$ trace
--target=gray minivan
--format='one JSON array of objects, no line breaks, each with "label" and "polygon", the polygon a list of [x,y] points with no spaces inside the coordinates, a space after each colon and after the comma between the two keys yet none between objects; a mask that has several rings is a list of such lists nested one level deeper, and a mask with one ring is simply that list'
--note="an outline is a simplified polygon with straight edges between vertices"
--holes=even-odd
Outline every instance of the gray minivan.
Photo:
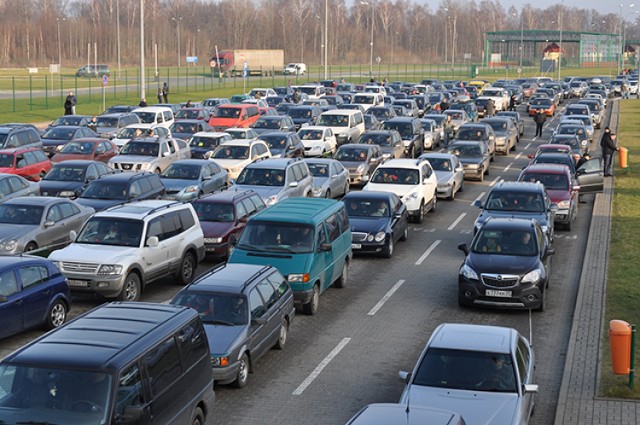
[{"label": "gray minivan", "polygon": [[29,126],[0,126],[0,149],[27,148],[35,147],[43,149],[43,144],[40,136],[36,130]]},{"label": "gray minivan", "polygon": [[203,425],[212,412],[214,399],[213,382],[208,343],[203,326],[196,312],[188,308],[162,304],[121,302],[105,304],[46,334],[4,358],[0,364],[0,423],[87,425],[117,424],[128,425]]}]

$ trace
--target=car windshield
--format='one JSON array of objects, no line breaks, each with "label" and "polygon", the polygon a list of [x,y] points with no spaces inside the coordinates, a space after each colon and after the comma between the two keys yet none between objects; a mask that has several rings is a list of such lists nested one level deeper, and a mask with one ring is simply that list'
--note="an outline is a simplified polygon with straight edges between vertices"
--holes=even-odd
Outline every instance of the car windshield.
[{"label": "car windshield", "polygon": [[584,130],[582,127],[578,126],[571,126],[565,125],[558,128],[557,133],[560,134],[580,135],[580,136],[584,134]]},{"label": "car windshield", "polygon": [[116,117],[108,117],[98,116],[96,122],[96,127],[117,127],[118,125],[118,118]]},{"label": "car windshield", "polygon": [[178,122],[173,124],[170,128],[172,133],[188,133],[192,134],[197,132],[198,130],[199,132],[198,124],[194,123],[188,123]]},{"label": "car windshield", "polygon": [[313,252],[314,248],[314,228],[308,225],[293,223],[259,221],[250,219],[238,242],[237,248],[252,251],[262,251],[296,253],[306,253]]},{"label": "car windshield", "polygon": [[293,118],[311,118],[312,116],[312,109],[308,108],[303,108],[293,107],[288,110],[288,115]]},{"label": "car windshield", "polygon": [[390,217],[390,208],[387,200],[379,199],[348,199],[344,201],[349,217]]},{"label": "car windshield", "polygon": [[278,134],[269,134],[260,136],[260,140],[266,142],[271,152],[277,151],[281,151],[285,149],[286,145],[287,136]]},{"label": "car windshield", "polygon": [[201,165],[185,164],[179,164],[173,163],[168,166],[161,175],[162,178],[171,179],[175,179],[196,180],[200,177]]},{"label": "car windshield", "polygon": [[494,132],[506,132],[508,126],[506,122],[502,121],[495,121],[491,120],[486,122],[493,128]]},{"label": "car windshield", "polygon": [[88,155],[92,153],[94,149],[95,144],[91,142],[68,142],[59,153],[66,154],[71,154]]},{"label": "car windshield", "polygon": [[324,178],[329,177],[329,164],[323,163],[315,163],[307,162],[307,165],[313,177],[317,177]]},{"label": "car windshield", "polygon": [[350,147],[346,148],[341,146],[338,150],[335,155],[335,159],[339,161],[354,162],[366,162],[368,150],[363,148],[358,148]]},{"label": "car windshield", "polygon": [[229,107],[220,107],[216,110],[215,115],[215,117],[222,118],[239,118],[241,114],[241,109],[237,108]]},{"label": "car windshield", "polygon": [[45,176],[43,180],[48,181],[64,181],[79,182],[83,182],[86,170],[87,169],[83,167],[69,166],[62,162],[62,163],[55,165]]},{"label": "car windshield", "polygon": [[175,114],[175,118],[178,119],[196,119],[199,117],[200,111],[198,110],[194,110],[182,109]]},{"label": "car windshield", "polygon": [[533,212],[540,213],[545,211],[544,204],[544,199],[540,193],[531,192],[527,193],[520,192],[492,191],[489,195],[484,207],[486,210],[497,211],[510,211]]},{"label": "car windshield", "polygon": [[203,324],[208,325],[215,325],[232,326],[245,325],[249,323],[249,317],[246,298],[241,295],[206,292],[202,292],[188,291],[186,292],[180,292],[171,303],[171,304],[189,307],[197,311]]},{"label": "car windshield", "polygon": [[580,141],[578,140],[574,137],[562,137],[562,135],[558,135],[554,137],[550,140],[551,145],[552,144],[561,144],[569,146],[572,150],[576,150],[581,149]]},{"label": "car windshield", "polygon": [[376,145],[384,147],[392,146],[391,145],[393,139],[390,135],[386,134],[374,134],[368,133],[370,134],[363,134],[360,138],[358,142],[359,143],[363,144]]},{"label": "car windshield", "polygon": [[144,222],[137,220],[125,219],[117,217],[92,217],[85,225],[82,229],[75,242],[77,243],[121,246],[138,247],[140,244]]},{"label": "car windshield", "polygon": [[472,243],[471,252],[482,254],[502,255],[533,256],[537,254],[536,244],[531,230],[525,230],[521,231],[517,230],[511,231],[495,230],[483,229],[477,234]]},{"label": "car windshield", "polygon": [[550,164],[563,164],[571,167],[575,162],[570,155],[545,155],[544,153],[535,157],[533,163],[535,164],[539,163]]},{"label": "car windshield", "polygon": [[13,167],[14,161],[15,158],[13,154],[0,154],[0,167],[7,168],[9,168]]},{"label": "car windshield", "polygon": [[247,159],[249,154],[249,146],[235,146],[221,145],[216,148],[212,154],[212,158],[219,159]]},{"label": "car windshield", "polygon": [[146,156],[157,157],[159,152],[159,144],[152,142],[130,141],[123,147],[119,154],[120,155],[129,155]]},{"label": "car windshield", "polygon": [[549,99],[541,98],[535,98],[537,99],[532,99],[530,102],[530,106],[538,106],[547,107],[551,106],[551,102]]},{"label": "car windshield", "polygon": [[5,224],[38,225],[41,221],[41,218],[44,210],[44,206],[11,204],[12,205],[2,204],[0,207],[0,223]]},{"label": "car windshield", "polygon": [[435,171],[452,171],[452,164],[450,160],[446,158],[432,157],[427,158],[427,159],[430,164]]},{"label": "car windshield", "polygon": [[154,112],[138,112],[134,113],[139,117],[141,123],[143,123],[152,124],[156,122],[156,113]]},{"label": "car windshield", "polygon": [[336,127],[347,127],[349,124],[349,117],[346,115],[321,115],[318,120],[317,125],[321,126]]},{"label": "car windshield", "polygon": [[419,170],[415,169],[401,168],[378,167],[371,178],[372,183],[392,184],[415,185],[419,185]]},{"label": "car windshield", "polygon": [[459,350],[433,347],[428,349],[417,370],[412,385],[462,390],[500,392],[517,393],[516,377],[513,362],[508,354],[495,353],[484,351]]},{"label": "car windshield", "polygon": [[385,121],[382,126],[383,129],[390,130],[397,130],[400,134],[403,139],[409,139],[413,137],[413,127],[412,123],[408,122],[407,123],[401,122]]},{"label": "car windshield", "polygon": [[455,155],[459,157],[473,158],[477,158],[483,156],[482,151],[479,145],[473,144],[452,144],[447,152]]},{"label": "car windshield", "polygon": [[543,184],[546,189],[555,190],[568,190],[568,181],[567,176],[563,174],[539,173],[528,172],[521,177],[521,181],[532,182],[539,182]]},{"label": "car windshield", "polygon": [[217,222],[233,222],[235,219],[233,204],[229,204],[205,202],[194,202],[193,206],[197,214],[200,221]]},{"label": "car windshield", "polygon": [[77,126],[81,124],[81,123],[85,118],[86,117],[78,116],[62,116],[64,117],[60,117],[54,121],[51,125],[51,127],[62,126],[64,125],[69,126],[69,125],[73,126]]},{"label": "car windshield", "polygon": [[304,140],[322,140],[324,131],[323,130],[315,129],[306,129],[302,128],[304,129],[299,130],[298,134],[301,139]]},{"label": "car windshield", "polygon": [[272,186],[273,187],[284,186],[285,174],[285,170],[281,169],[251,168],[244,168],[238,177],[236,183],[240,185]]},{"label": "car windshield", "polygon": [[[5,364],[0,367],[0,382],[2,382],[2,407],[0,407],[0,423],[15,424],[51,424],[53,419],[57,424],[59,418],[69,424],[97,425],[106,423],[111,411],[112,377],[108,374],[96,371],[76,369],[62,369],[46,367],[31,367],[24,365]],[[139,382],[132,383],[127,387],[125,381],[118,390],[123,394],[140,394]],[[117,416],[124,414],[124,408],[117,403]]]},{"label": "car windshield", "polygon": [[355,95],[352,99],[352,103],[355,104],[373,104],[375,99],[375,96],[371,96]]},{"label": "car windshield", "polygon": [[193,136],[189,142],[189,146],[193,148],[214,148],[218,146],[220,139],[215,137]]},{"label": "car windshield", "polygon": [[141,130],[143,129],[135,128],[125,127],[118,132],[116,136],[119,139],[131,139],[133,138],[142,136],[143,132],[147,133],[148,129]]},{"label": "car windshield", "polygon": [[473,141],[479,141],[484,140],[487,138],[484,130],[469,128],[461,128],[458,132],[456,137],[458,140]]},{"label": "car windshield", "polygon": [[120,200],[126,200],[127,188],[126,183],[117,183],[101,181],[93,181],[82,194],[80,198],[93,199]]},{"label": "car windshield", "polygon": [[55,127],[46,131],[41,137],[45,139],[60,140],[70,140],[76,134],[74,129]]}]

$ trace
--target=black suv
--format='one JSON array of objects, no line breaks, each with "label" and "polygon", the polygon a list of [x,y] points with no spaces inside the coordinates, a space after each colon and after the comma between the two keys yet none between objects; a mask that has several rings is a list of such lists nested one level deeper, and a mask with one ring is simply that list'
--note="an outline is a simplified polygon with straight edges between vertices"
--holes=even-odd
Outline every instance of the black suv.
[{"label": "black suv", "polygon": [[460,306],[478,305],[492,307],[544,310],[546,291],[548,287],[551,257],[554,253],[543,230],[536,220],[515,218],[492,218],[487,220],[474,237],[470,247],[462,243],[457,247],[464,252],[466,257],[459,271],[458,301]]},{"label": "black suv", "polygon": [[259,139],[264,141],[269,147],[269,149],[273,157],[290,158],[300,158],[304,157],[304,146],[300,138],[296,132],[273,131],[259,136]]},{"label": "black suv", "polygon": [[29,126],[9,126],[0,126],[0,149],[26,148],[35,147],[42,149],[43,145],[40,136],[36,130]]},{"label": "black suv", "polygon": [[180,291],[171,302],[171,304],[191,307],[197,311],[204,325],[210,346],[214,379],[216,383],[225,384],[230,383],[239,388],[243,387],[248,383],[249,372],[256,360],[274,346],[282,350],[287,342],[288,330],[295,311],[292,291],[287,281],[277,269],[271,266],[265,266],[245,264],[224,264],[209,272]]},{"label": "black suv", "polygon": [[120,173],[103,175],[92,181],[82,193],[77,202],[82,205],[94,208],[96,212],[120,204],[151,199],[160,199],[165,193],[165,188],[158,174],[150,172],[124,172]]},{"label": "black suv", "polygon": [[406,155],[409,158],[416,158],[422,154],[424,149],[424,130],[419,119],[411,117],[394,117],[383,122],[381,129],[388,130],[397,130],[402,137]]}]

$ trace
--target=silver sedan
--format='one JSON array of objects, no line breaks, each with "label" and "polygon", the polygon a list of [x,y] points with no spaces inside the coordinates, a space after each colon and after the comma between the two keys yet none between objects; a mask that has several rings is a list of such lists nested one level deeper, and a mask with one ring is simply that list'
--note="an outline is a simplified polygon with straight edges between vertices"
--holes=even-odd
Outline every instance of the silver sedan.
[{"label": "silver sedan", "polygon": [[319,198],[335,198],[343,196],[349,191],[349,173],[339,161],[331,159],[321,159],[304,159],[313,177],[313,196]]},{"label": "silver sedan", "polygon": [[463,190],[464,178],[464,171],[463,166],[457,156],[447,153],[434,153],[421,154],[420,159],[427,159],[436,173],[437,183],[437,196],[443,198],[453,200],[457,192]]},{"label": "silver sedan", "polygon": [[10,199],[27,196],[38,196],[40,193],[40,188],[39,183],[31,182],[18,175],[0,173],[0,203],[4,203]]}]

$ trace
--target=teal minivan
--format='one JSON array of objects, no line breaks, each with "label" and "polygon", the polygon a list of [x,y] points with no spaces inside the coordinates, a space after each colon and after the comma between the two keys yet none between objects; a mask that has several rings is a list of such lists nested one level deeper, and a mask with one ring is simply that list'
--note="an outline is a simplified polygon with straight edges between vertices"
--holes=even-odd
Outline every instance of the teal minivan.
[{"label": "teal minivan", "polygon": [[348,217],[343,203],[336,200],[307,198],[288,198],[251,217],[228,261],[230,263],[243,263],[274,266],[287,278],[293,291],[296,304],[301,305],[304,313],[312,315],[317,311],[320,294],[334,283],[337,288],[343,288],[347,282],[349,263],[352,257],[351,244],[351,234]]}]

